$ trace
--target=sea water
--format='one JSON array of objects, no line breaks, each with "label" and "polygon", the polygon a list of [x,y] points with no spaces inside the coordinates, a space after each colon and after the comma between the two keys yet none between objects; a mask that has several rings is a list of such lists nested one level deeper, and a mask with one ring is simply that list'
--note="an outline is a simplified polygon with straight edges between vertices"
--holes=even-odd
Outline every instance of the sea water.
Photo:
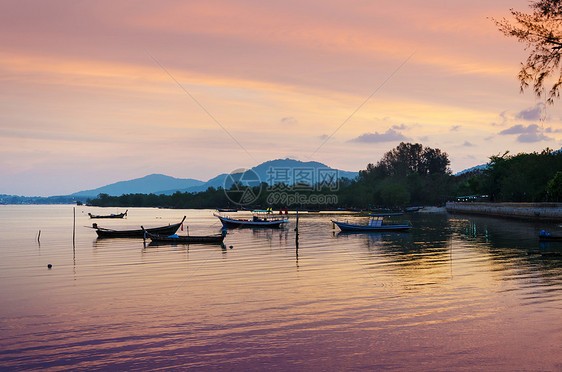
[{"label": "sea water", "polygon": [[295,215],[284,229],[230,229],[222,245],[154,245],[139,239],[98,239],[90,224],[111,228],[153,227],[176,223],[187,215],[181,234],[205,235],[219,233],[221,226],[211,210],[174,210],[130,207],[126,219],[90,220],[87,213],[106,214],[123,212],[125,208],[101,208],[65,206],[0,206],[0,368],[30,370],[136,370],[159,369],[221,370],[510,370],[562,370],[562,260],[559,243],[540,246],[538,232],[562,230],[558,224],[436,213],[405,214],[396,218],[409,220],[414,227],[407,233],[340,233],[330,220],[366,221],[366,217],[321,213],[300,214],[298,240],[295,231]]}]

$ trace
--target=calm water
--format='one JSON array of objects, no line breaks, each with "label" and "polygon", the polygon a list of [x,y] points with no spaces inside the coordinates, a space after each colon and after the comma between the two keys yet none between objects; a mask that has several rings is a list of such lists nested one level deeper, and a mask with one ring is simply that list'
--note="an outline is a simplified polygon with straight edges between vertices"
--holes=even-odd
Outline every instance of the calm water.
[{"label": "calm water", "polygon": [[[215,245],[143,245],[142,239],[97,239],[86,213],[117,213],[125,210],[76,207],[76,244],[72,240],[73,206],[0,206],[0,369],[103,370],[189,369],[194,370],[363,370],[386,369],[445,370],[562,370],[562,256],[542,253],[561,253],[561,242],[540,248],[537,236],[542,227],[562,232],[560,225],[445,214],[419,214],[400,216],[409,219],[415,228],[407,233],[353,234],[343,235],[332,229],[331,217],[320,214],[301,216],[298,251],[295,244],[294,219],[286,230],[230,230],[223,247]],[[209,210],[130,209],[127,220],[96,220],[100,226],[119,227],[155,226],[178,222],[185,215],[192,235],[218,232],[221,226]]]}]

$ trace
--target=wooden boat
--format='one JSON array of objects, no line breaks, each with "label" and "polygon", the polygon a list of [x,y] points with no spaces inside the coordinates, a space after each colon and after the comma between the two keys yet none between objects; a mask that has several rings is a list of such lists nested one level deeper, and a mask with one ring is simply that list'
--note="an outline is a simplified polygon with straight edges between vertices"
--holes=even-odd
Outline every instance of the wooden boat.
[{"label": "wooden boat", "polygon": [[221,234],[207,235],[202,236],[184,235],[179,236],[174,234],[175,235],[168,235],[154,234],[147,231],[145,235],[149,238],[154,242],[158,242],[182,244],[199,243],[218,244],[222,243],[226,235],[226,230],[223,230]]},{"label": "wooden boat", "polygon": [[289,222],[289,220],[285,218],[277,218],[267,217],[268,214],[262,216],[258,213],[254,212],[254,215],[252,219],[235,219],[228,217],[214,214],[222,223],[224,228],[254,227],[262,227],[279,228],[284,224]]},{"label": "wooden boat", "polygon": [[122,218],[127,215],[128,210],[127,210],[123,213],[118,214],[102,215],[94,215],[90,213],[88,213],[89,217],[93,219],[96,218],[96,219],[103,218]]},{"label": "wooden boat", "polygon": [[[93,228],[96,229],[96,232],[99,238],[143,238],[145,230],[141,227],[140,229],[126,230],[117,230],[98,227],[97,224],[93,224]],[[175,233],[179,228],[184,221],[186,217],[185,215],[181,222],[176,224],[146,229],[147,233],[166,235],[171,235]]]},{"label": "wooden boat", "polygon": [[384,215],[371,215],[370,221],[366,224],[358,224],[345,222],[335,221],[331,221],[335,224],[343,231],[356,232],[365,231],[363,232],[390,231],[406,231],[412,228],[407,224],[387,224],[383,223]]}]

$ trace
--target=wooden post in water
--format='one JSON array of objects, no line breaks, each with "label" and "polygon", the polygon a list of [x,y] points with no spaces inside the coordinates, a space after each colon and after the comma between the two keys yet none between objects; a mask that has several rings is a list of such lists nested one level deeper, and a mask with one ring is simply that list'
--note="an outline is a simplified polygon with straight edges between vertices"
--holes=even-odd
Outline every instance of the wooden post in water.
[{"label": "wooden post in water", "polygon": [[75,217],[76,219],[76,214],[75,207],[73,207],[73,246],[75,243],[75,238],[76,226],[76,222]]},{"label": "wooden post in water", "polygon": [[298,259],[299,241],[299,230],[298,226],[299,222],[299,212],[297,208],[296,215],[295,239],[296,255],[297,265],[298,267]]}]

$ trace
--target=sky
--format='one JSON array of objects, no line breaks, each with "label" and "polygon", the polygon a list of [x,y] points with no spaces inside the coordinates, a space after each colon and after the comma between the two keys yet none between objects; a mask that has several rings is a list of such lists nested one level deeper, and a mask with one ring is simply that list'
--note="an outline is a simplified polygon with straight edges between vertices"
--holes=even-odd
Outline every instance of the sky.
[{"label": "sky", "polygon": [[346,171],[358,171],[375,162],[401,142],[419,143],[448,153],[453,173],[487,162],[492,155],[562,148],[562,102],[547,106],[530,91],[520,92],[517,74],[528,53],[520,43],[501,34],[490,18],[510,17],[509,8],[528,11],[528,0],[424,0],[220,1],[173,1],[0,0],[0,194],[35,196],[62,195],[156,173],[205,181],[219,174],[281,158],[315,161]]}]

